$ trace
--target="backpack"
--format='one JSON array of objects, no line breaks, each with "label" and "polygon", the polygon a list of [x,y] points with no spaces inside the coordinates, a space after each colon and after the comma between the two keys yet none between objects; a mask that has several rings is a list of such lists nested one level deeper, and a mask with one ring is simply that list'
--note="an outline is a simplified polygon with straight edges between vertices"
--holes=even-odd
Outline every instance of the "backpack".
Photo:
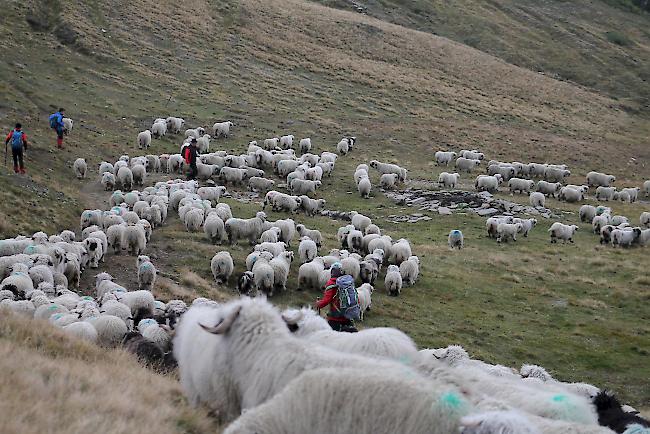
[{"label": "backpack", "polygon": [[348,275],[344,275],[337,278],[336,283],[338,290],[338,296],[340,304],[340,309],[344,317],[350,320],[356,320],[360,319],[360,307],[358,298],[358,294],[354,285],[354,280],[352,276]]},{"label": "backpack", "polygon": [[57,128],[58,124],[58,119],[57,114],[59,113],[55,113],[49,116],[49,122],[50,128]]},{"label": "backpack", "polygon": [[12,146],[12,150],[19,150],[22,148],[23,144],[23,132],[14,130],[12,134],[11,140]]}]

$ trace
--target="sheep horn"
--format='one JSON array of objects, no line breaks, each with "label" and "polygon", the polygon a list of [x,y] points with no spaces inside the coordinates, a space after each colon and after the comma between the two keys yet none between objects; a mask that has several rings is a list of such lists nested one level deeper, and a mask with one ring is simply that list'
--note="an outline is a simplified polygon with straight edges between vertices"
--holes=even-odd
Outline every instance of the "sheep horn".
[{"label": "sheep horn", "polygon": [[207,326],[203,324],[199,323],[200,326],[206,331],[213,334],[223,334],[228,331],[239,314],[242,306],[239,306],[225,318],[216,325],[214,326]]}]

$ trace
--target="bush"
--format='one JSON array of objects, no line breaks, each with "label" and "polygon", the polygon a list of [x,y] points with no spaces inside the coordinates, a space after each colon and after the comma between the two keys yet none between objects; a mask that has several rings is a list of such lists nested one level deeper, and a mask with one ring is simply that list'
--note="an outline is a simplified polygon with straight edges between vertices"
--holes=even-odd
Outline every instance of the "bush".
[{"label": "bush", "polygon": [[608,41],[617,45],[622,46],[627,46],[632,44],[632,42],[628,37],[623,34],[616,31],[612,31],[610,32],[606,32],[605,34]]}]

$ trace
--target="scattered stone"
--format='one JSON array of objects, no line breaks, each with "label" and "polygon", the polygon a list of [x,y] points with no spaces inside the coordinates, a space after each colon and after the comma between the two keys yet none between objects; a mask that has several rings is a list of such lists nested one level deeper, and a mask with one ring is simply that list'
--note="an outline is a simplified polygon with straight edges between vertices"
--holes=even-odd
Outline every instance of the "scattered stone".
[{"label": "scattered stone", "polygon": [[487,216],[491,216],[500,212],[497,209],[493,208],[487,208],[485,209],[481,209],[476,213],[479,215],[484,217]]},{"label": "scattered stone", "polygon": [[451,215],[452,213],[451,209],[447,207],[439,207],[438,209],[438,213],[441,215]]}]

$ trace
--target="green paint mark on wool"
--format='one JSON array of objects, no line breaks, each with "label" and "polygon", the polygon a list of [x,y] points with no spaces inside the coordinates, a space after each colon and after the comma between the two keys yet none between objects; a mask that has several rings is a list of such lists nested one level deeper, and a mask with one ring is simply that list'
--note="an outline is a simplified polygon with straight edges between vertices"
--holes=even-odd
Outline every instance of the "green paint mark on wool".
[{"label": "green paint mark on wool", "polygon": [[447,392],[439,396],[438,402],[439,406],[446,412],[450,413],[465,414],[467,407],[465,402],[461,396],[454,392]]},{"label": "green paint mark on wool", "polygon": [[555,402],[562,402],[567,401],[567,396],[565,395],[556,395],[552,397],[552,400]]}]

